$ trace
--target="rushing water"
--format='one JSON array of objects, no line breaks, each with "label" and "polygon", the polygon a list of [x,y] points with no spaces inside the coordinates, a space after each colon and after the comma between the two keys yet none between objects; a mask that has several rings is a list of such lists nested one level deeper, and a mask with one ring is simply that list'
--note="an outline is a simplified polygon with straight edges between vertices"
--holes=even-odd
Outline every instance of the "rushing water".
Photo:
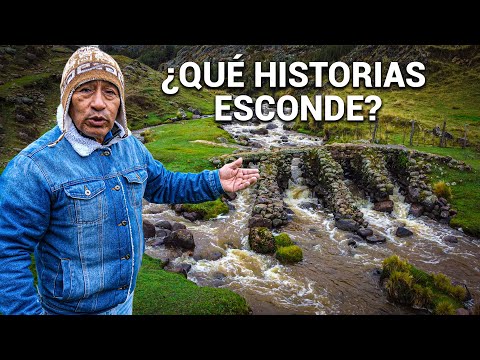
[{"label": "rushing water", "polygon": [[[251,188],[239,193],[237,199],[232,202],[237,209],[212,221],[197,221],[193,223],[178,216],[166,206],[145,205],[145,219],[165,219],[184,223],[194,235],[196,247],[193,253],[176,252],[160,247],[147,246],[147,253],[155,257],[169,257],[174,264],[187,263],[192,265],[187,277],[199,285],[229,288],[245,297],[254,314],[400,314],[419,313],[415,310],[389,303],[379,285],[379,269],[384,258],[396,254],[422,269],[433,273],[442,272],[456,281],[465,283],[475,299],[480,299],[480,240],[469,237],[461,232],[427,218],[413,218],[408,215],[408,206],[396,188],[392,199],[396,205],[391,215],[372,210],[373,204],[363,198],[352,182],[347,182],[357,200],[357,204],[374,231],[387,237],[387,243],[372,245],[359,240],[354,248],[348,245],[351,234],[335,228],[332,215],[320,209],[305,208],[304,202],[317,203],[307,186],[291,182],[283,200],[294,213],[292,221],[282,229],[303,249],[303,261],[294,265],[281,265],[274,257],[253,252],[249,248],[247,222],[252,209]],[[270,130],[269,136],[249,134],[250,138],[261,143],[263,147],[319,144],[319,139],[283,130],[281,121],[276,120],[279,126]],[[245,125],[229,125],[224,128],[236,136],[257,127]],[[394,234],[398,226],[405,226],[415,234],[406,238],[399,238]],[[448,234],[457,236],[458,244],[446,243],[441,239]],[[154,206],[159,213],[149,214]],[[281,136],[288,136],[288,143],[282,140]]]}]

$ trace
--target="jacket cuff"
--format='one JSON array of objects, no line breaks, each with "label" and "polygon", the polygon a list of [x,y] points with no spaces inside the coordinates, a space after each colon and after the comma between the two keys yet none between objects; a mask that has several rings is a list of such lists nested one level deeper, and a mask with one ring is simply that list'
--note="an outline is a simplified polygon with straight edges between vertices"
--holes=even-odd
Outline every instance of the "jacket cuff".
[{"label": "jacket cuff", "polygon": [[210,172],[209,177],[209,185],[215,197],[217,198],[226,193],[221,184],[219,174],[219,170],[214,170]]}]

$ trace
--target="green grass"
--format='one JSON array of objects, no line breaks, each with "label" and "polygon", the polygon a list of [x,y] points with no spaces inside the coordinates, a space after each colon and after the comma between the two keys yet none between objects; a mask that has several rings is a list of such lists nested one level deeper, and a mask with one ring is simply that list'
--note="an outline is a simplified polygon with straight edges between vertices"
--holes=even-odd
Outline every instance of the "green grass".
[{"label": "green grass", "polygon": [[219,215],[224,214],[228,214],[229,210],[228,206],[219,198],[217,200],[195,204],[183,204],[184,211],[191,212],[196,212],[202,214],[202,219],[207,220],[215,218]]},{"label": "green grass", "polygon": [[0,86],[0,97],[9,96],[14,88],[19,88],[31,85],[37,82],[47,79],[51,76],[51,73],[40,73],[36,74],[28,75],[18,78],[11,80]]},{"label": "green grass", "polygon": [[199,287],[193,282],[184,278],[182,275],[168,272],[162,270],[161,262],[144,255],[142,267],[140,271],[135,292],[133,311],[133,315],[244,315],[249,314],[249,308],[244,298],[230,290],[217,288],[203,287]]},{"label": "green grass", "polygon": [[[248,315],[250,311],[245,299],[231,290],[207,287],[200,287],[190,280],[185,279],[183,275],[164,271],[162,261],[144,254],[141,268],[138,276],[134,299],[133,310],[133,315]],[[29,268],[33,273],[35,287],[37,283],[37,274],[35,268],[35,259],[31,255],[32,263]]]},{"label": "green grass", "polygon": [[[378,95],[382,100],[382,107],[378,112],[380,123],[380,128],[376,138],[385,141],[385,129],[391,133],[387,137],[387,143],[401,143],[403,139],[403,132],[407,132],[406,141],[407,143],[410,129],[409,121],[413,118],[422,129],[415,134],[415,143],[423,141],[423,130],[430,130],[437,125],[442,126],[444,118],[447,122],[446,130],[456,137],[463,137],[464,125],[468,124],[468,137],[473,146],[480,146],[480,75],[477,67],[467,67],[445,61],[432,60],[428,65],[425,73],[426,83],[422,88],[416,89],[409,88],[369,89],[362,87],[355,89],[349,85],[342,89],[332,88],[325,89],[325,95],[330,94],[337,95],[345,100],[347,95]],[[358,125],[342,120],[336,122],[322,124],[331,130],[332,142],[347,142],[356,138],[354,132],[357,125],[360,132],[359,138],[367,139],[371,138],[368,119]],[[370,106],[364,106],[364,116],[366,120]],[[313,127],[303,123],[303,125],[297,125],[307,130]],[[310,97],[316,93],[316,89],[311,90]],[[427,142],[432,139],[427,137]]]},{"label": "green grass", "polygon": [[203,119],[183,121],[171,124],[167,124],[155,129],[152,129],[150,137],[155,140],[146,144],[147,149],[151,152],[155,159],[161,161],[168,170],[186,172],[199,172],[206,169],[213,169],[213,164],[207,159],[231,153],[235,149],[212,145],[190,142],[196,140],[204,140],[218,143],[217,137],[223,137],[231,141],[231,136],[225,131],[219,128],[212,118],[205,118]]},{"label": "green grass", "polygon": [[416,149],[435,153],[446,156],[450,156],[455,159],[464,161],[468,164],[472,166],[473,171],[469,172],[452,169],[445,165],[438,165],[432,166],[432,171],[429,176],[432,185],[440,180],[450,184],[452,192],[452,198],[450,202],[454,209],[459,213],[451,219],[450,226],[458,228],[462,228],[464,232],[473,236],[480,237],[480,190],[480,154],[470,149],[446,148],[416,147]]},{"label": "green grass", "polygon": [[388,295],[391,299],[405,305],[416,305],[430,310],[437,314],[445,314],[452,313],[455,309],[463,307],[463,301],[466,296],[466,290],[462,285],[452,286],[450,279],[441,273],[437,274],[429,274],[401,259],[396,254],[384,259],[382,266],[382,272],[381,279],[385,281],[384,285]]}]

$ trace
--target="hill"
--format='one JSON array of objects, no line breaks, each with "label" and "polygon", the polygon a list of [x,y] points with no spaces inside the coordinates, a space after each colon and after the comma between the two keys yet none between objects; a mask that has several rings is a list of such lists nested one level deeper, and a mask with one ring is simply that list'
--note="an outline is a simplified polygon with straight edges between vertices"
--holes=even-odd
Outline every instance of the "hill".
[{"label": "hill", "polygon": [[[59,86],[64,65],[76,47],[44,45],[0,46],[0,173],[8,161],[24,147],[55,125],[56,110],[60,99]],[[136,129],[151,125],[159,124],[175,117],[179,108],[184,109],[189,118],[193,114],[186,109],[196,109],[205,114],[213,114],[214,96],[211,92],[204,90],[183,89],[173,98],[161,92],[161,85],[165,75],[136,60],[120,55],[114,55],[124,74],[126,83],[127,118],[131,129]]]}]

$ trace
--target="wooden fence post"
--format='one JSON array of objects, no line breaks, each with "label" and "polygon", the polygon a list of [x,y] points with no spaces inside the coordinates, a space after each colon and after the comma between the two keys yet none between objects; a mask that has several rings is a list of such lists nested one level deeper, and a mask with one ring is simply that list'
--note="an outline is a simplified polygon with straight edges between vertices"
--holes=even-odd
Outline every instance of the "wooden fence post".
[{"label": "wooden fence post", "polygon": [[464,129],[464,138],[462,144],[462,148],[465,148],[466,147],[467,139],[467,128],[468,124],[465,124],[464,127],[465,131]]},{"label": "wooden fence post", "polygon": [[410,139],[409,143],[411,147],[413,144],[413,137],[415,129],[415,120],[411,120],[411,124],[412,124],[411,128]]},{"label": "wooden fence post", "polygon": [[372,143],[375,143],[376,134],[378,127],[378,123],[379,119],[377,116],[377,119],[376,119],[374,128],[372,138]]},{"label": "wooden fence post", "polygon": [[438,146],[443,147],[444,147],[445,143],[444,135],[445,133],[446,124],[446,120],[444,120],[442,132],[440,138],[440,145]]}]

